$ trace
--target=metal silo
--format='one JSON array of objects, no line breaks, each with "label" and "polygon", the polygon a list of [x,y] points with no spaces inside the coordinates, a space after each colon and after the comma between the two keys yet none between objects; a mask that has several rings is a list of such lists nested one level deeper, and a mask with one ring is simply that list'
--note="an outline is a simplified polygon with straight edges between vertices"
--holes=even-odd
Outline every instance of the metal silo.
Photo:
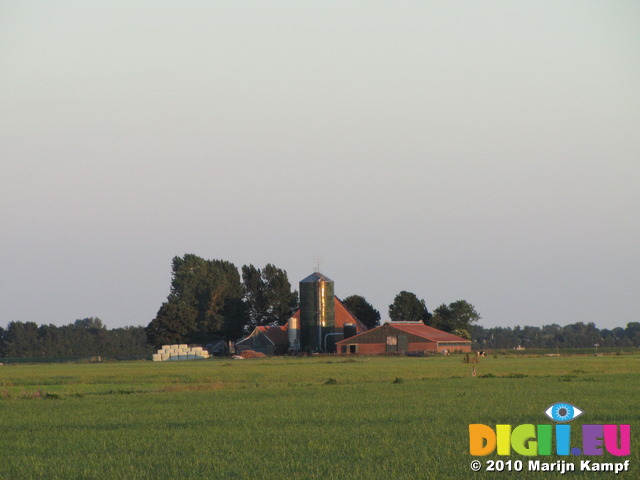
[{"label": "metal silo", "polygon": [[324,337],[329,333],[334,333],[335,322],[334,303],[334,281],[317,272],[300,281],[300,341],[302,350],[309,351],[324,351]]},{"label": "metal silo", "polygon": [[357,333],[357,329],[356,324],[352,323],[345,323],[343,326],[343,339],[347,339],[352,337],[356,335]]},{"label": "metal silo", "polygon": [[289,348],[296,352],[300,350],[300,336],[299,323],[300,325],[299,317],[293,316],[289,319],[288,326],[288,330]]}]

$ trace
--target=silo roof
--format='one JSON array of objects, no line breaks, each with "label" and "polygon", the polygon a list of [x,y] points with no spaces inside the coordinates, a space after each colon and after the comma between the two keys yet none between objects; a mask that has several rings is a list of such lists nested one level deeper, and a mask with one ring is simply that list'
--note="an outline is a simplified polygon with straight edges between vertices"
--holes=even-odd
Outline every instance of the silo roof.
[{"label": "silo roof", "polygon": [[307,283],[328,282],[332,282],[333,284],[333,280],[330,279],[324,275],[318,272],[314,272],[314,273],[310,275],[304,279],[299,282],[302,283]]}]

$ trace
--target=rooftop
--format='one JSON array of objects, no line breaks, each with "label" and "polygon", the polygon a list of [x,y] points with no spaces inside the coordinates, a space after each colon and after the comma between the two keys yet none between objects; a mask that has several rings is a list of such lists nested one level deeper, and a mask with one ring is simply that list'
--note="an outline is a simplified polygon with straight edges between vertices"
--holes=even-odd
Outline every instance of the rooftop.
[{"label": "rooftop", "polygon": [[312,274],[300,281],[300,283],[308,283],[329,282],[334,283],[333,280],[318,272],[315,272]]}]

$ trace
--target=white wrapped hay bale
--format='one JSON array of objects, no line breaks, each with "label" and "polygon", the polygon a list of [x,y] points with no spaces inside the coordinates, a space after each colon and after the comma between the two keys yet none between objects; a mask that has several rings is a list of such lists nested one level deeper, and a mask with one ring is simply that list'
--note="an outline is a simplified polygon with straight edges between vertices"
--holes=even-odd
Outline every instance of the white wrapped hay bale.
[{"label": "white wrapped hay bale", "polygon": [[175,344],[173,345],[164,345],[157,353],[152,355],[153,361],[176,361],[199,360],[210,358],[210,355],[208,351],[199,346],[193,347],[188,347],[188,345],[182,344]]}]

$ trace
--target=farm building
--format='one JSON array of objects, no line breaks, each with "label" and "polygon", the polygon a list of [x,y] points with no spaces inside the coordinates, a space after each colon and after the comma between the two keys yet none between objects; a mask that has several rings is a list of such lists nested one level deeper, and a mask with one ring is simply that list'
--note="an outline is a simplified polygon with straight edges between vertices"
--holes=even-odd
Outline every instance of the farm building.
[{"label": "farm building", "polygon": [[[286,354],[290,349],[299,350],[299,343],[295,326],[300,324],[301,312],[299,308],[285,326],[258,326],[247,336],[236,343],[236,349],[238,353],[249,349],[269,355],[277,355]],[[332,331],[325,334],[322,351],[331,352],[335,351],[336,338],[340,340],[344,338],[345,333],[349,337],[367,330],[366,326],[350,313],[338,298],[333,296],[334,324]],[[294,329],[289,330],[289,325],[294,325]]]},{"label": "farm building", "polygon": [[249,349],[271,355],[283,354],[289,351],[326,352],[335,352],[336,341],[367,331],[367,327],[353,315],[347,309],[334,294],[333,280],[317,272],[300,281],[300,307],[284,326],[258,326],[247,336],[236,343],[238,353]]},{"label": "farm building", "polygon": [[426,325],[420,322],[391,322],[346,339],[341,340],[336,343],[337,353],[342,355],[355,354],[367,354],[372,355],[390,353],[424,353],[428,352],[439,353],[445,350],[452,352],[456,351],[471,352],[471,341]]},{"label": "farm building", "polygon": [[318,271],[302,280],[300,284],[300,308],[284,326],[258,326],[247,336],[236,343],[236,351],[241,355],[242,351],[251,350],[269,355],[278,355],[293,351],[316,352],[347,354],[371,354],[458,351],[471,352],[471,341],[417,322],[388,323],[370,330],[352,314],[334,294],[334,282]]},{"label": "farm building", "polygon": [[236,352],[239,354],[246,350],[251,350],[269,355],[281,355],[287,353],[289,346],[287,326],[258,326],[247,336],[236,343]]}]

